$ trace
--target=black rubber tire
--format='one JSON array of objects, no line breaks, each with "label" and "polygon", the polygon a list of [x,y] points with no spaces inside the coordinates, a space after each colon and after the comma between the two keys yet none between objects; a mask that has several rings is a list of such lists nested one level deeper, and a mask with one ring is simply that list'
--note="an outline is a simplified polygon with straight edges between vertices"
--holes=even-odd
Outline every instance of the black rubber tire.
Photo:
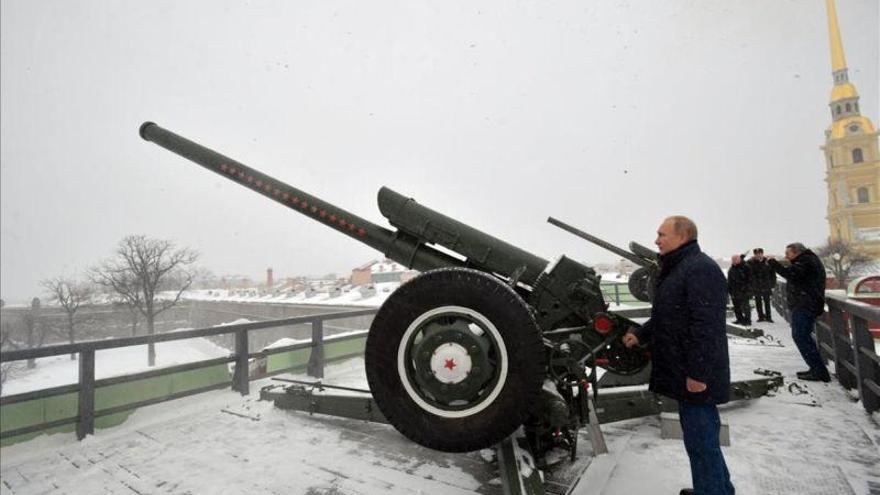
[{"label": "black rubber tire", "polygon": [[[446,452],[465,452],[491,447],[514,432],[527,418],[536,404],[546,375],[546,358],[540,331],[527,305],[515,291],[496,278],[479,271],[461,268],[450,268],[426,272],[404,284],[389,297],[375,316],[367,338],[365,356],[367,378],[375,401],[382,413],[395,428],[409,439],[423,446]],[[506,381],[497,396],[485,409],[463,418],[441,417],[424,409],[413,400],[403,386],[397,364],[398,349],[408,326],[428,310],[444,306],[460,306],[472,309],[484,316],[497,328],[507,350],[508,366]]]}]

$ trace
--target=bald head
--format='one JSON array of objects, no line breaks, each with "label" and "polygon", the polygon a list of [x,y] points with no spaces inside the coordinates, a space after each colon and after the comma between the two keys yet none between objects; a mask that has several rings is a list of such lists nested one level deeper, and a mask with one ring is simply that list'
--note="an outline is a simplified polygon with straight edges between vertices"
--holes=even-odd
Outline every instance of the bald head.
[{"label": "bald head", "polygon": [[663,255],[675,250],[688,242],[697,238],[697,228],[694,222],[687,217],[678,215],[666,218],[657,231],[657,238],[655,243],[658,247],[660,254]]},{"label": "bald head", "polygon": [[687,240],[686,242],[692,240],[697,239],[697,226],[691,219],[685,216],[675,215],[667,218],[666,221],[672,222],[673,229],[677,233],[685,236]]}]

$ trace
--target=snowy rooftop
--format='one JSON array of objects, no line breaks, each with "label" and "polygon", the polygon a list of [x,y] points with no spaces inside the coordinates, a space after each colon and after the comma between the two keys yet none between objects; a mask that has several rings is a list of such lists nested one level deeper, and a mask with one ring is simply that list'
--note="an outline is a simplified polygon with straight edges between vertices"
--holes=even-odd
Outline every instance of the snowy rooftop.
[{"label": "snowy rooftop", "polygon": [[[124,425],[102,430],[78,443],[71,433],[46,436],[2,449],[0,493],[197,493],[412,494],[500,494],[495,471],[477,454],[458,455],[433,452],[408,442],[391,427],[274,409],[273,404],[227,391],[215,391],[137,410]],[[734,379],[753,378],[752,370],[759,367],[783,371],[787,384],[772,396],[725,406],[721,413],[731,427],[731,446],[723,448],[739,494],[874,494],[880,486],[880,416],[870,417],[840,385],[793,381],[794,372],[804,367],[784,322],[763,327],[770,336],[757,340],[730,338]],[[688,463],[681,441],[660,439],[658,418],[650,417],[602,425],[610,451],[592,462],[573,493],[580,495],[670,494],[689,484]],[[365,388],[363,361],[358,359],[328,367],[326,382]]]},{"label": "snowy rooftop", "polygon": [[396,288],[400,286],[400,282],[382,282],[371,284],[372,290],[362,286],[348,286],[336,293],[332,292],[304,291],[275,294],[262,294],[256,289],[225,290],[221,289],[187,291],[184,295],[184,299],[212,301],[247,302],[312,305],[347,306],[379,307]]}]

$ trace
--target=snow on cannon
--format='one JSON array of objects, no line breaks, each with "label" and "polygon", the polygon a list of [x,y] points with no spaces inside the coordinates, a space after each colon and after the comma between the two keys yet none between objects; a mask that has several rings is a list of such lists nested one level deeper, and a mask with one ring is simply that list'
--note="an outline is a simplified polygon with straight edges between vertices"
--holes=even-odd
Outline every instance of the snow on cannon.
[{"label": "snow on cannon", "polygon": [[589,384],[596,384],[598,367],[623,376],[639,372],[650,362],[646,349],[625,349],[620,337],[634,322],[609,312],[600,288],[600,278],[593,269],[564,256],[550,262],[417,203],[410,198],[383,187],[378,194],[379,210],[395,230],[384,228],[147,121],[140,128],[141,137],[378,250],[392,260],[423,272],[393,292],[375,315],[366,340],[365,363],[370,390],[382,414],[402,434],[423,446],[447,452],[465,452],[493,446],[523,426],[530,448],[536,455],[555,447],[568,448],[574,457],[578,429],[589,422]]}]

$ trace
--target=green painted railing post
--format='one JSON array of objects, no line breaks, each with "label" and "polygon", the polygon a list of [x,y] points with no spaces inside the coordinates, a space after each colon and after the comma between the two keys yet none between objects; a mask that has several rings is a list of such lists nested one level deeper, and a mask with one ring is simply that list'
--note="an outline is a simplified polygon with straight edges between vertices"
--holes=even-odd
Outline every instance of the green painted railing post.
[{"label": "green painted railing post", "polygon": [[313,377],[320,378],[324,378],[324,366],[325,360],[324,351],[323,324],[323,320],[314,320],[312,323],[312,333],[311,342],[312,346],[307,368],[307,374]]},{"label": "green painted railing post", "polygon": [[243,395],[249,395],[249,357],[248,334],[247,330],[238,330],[235,335],[235,364],[232,389],[239,392]]},{"label": "green painted railing post", "polygon": [[95,393],[95,351],[91,349],[80,351],[79,368],[78,418],[76,431],[78,440],[82,440],[87,435],[94,434],[94,415]]},{"label": "green painted railing post", "polygon": [[835,373],[838,380],[845,389],[852,389],[858,387],[856,375],[847,368],[845,363],[853,361],[852,345],[843,311],[834,304],[829,304],[829,320],[832,337],[832,345],[834,352]]},{"label": "green painted railing post", "polygon": [[871,413],[880,409],[880,395],[877,390],[880,379],[880,373],[878,373],[878,364],[876,360],[874,340],[869,330],[868,323],[865,319],[855,315],[851,315],[852,321],[852,340],[854,363],[856,370],[856,379],[862,404],[867,412]]}]

